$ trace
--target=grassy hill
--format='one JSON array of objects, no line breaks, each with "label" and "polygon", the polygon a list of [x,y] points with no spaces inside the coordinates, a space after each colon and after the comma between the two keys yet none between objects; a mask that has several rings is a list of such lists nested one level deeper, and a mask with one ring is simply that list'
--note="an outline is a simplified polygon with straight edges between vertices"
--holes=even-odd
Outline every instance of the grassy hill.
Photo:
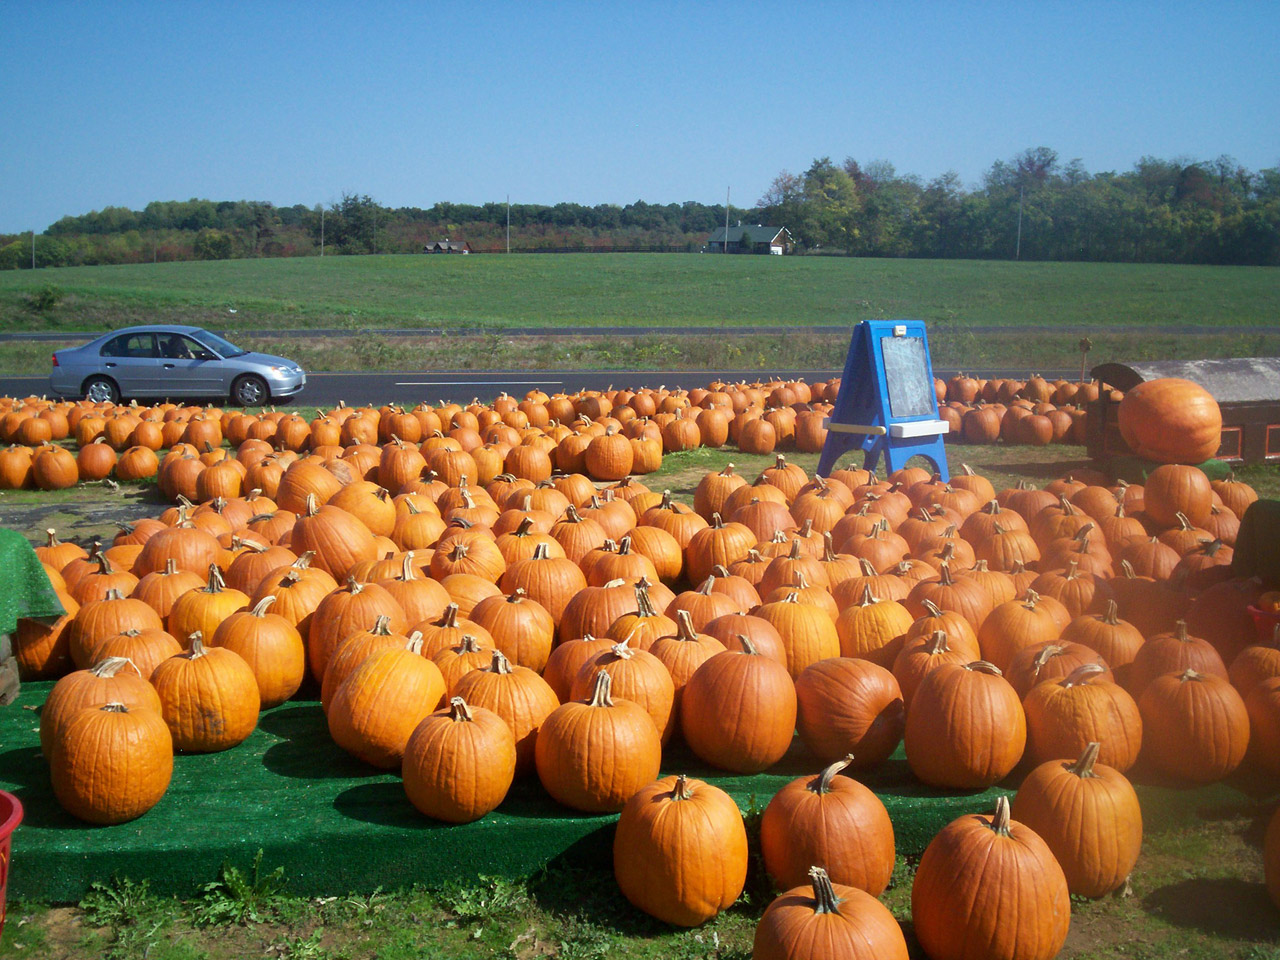
[{"label": "grassy hill", "polygon": [[[904,316],[957,325],[1086,326],[1103,332],[1111,326],[1275,326],[1280,323],[1280,272],[1276,268],[1160,265],[750,257],[704,255],[584,254],[577,255],[373,256],[190,262],[0,272],[0,329],[98,330],[140,321],[190,322],[227,330],[322,327],[478,327],[647,325],[679,328],[691,325],[849,324],[862,319]],[[33,304],[34,294],[51,284],[56,305],[44,310]]]}]

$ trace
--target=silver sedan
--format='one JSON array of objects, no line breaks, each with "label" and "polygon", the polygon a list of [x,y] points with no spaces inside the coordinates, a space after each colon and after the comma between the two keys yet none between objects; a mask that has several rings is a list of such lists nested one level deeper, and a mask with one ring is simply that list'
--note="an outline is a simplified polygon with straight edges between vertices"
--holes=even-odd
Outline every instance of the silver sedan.
[{"label": "silver sedan", "polygon": [[297,396],[306,384],[306,374],[297,363],[281,357],[247,351],[202,328],[177,325],[150,325],[119,329],[79,347],[58,350],[52,355],[51,392],[62,397],[86,397],[91,400],[116,402],[123,398],[224,397],[241,406],[253,406]]}]

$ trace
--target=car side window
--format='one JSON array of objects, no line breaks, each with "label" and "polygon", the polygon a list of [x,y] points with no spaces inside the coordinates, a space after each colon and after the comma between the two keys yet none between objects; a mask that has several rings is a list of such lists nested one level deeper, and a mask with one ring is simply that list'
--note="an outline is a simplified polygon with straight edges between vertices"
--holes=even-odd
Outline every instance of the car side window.
[{"label": "car side window", "polygon": [[179,334],[159,334],[161,357],[168,359],[190,359],[192,355],[188,341]]},{"label": "car side window", "polygon": [[181,338],[186,352],[183,356],[199,359],[213,359],[214,355],[210,349],[202,343],[190,337],[182,336]]},{"label": "car side window", "polygon": [[137,358],[151,358],[155,356],[154,339],[152,333],[140,334],[122,335],[107,342],[100,350],[100,355],[106,357]]}]

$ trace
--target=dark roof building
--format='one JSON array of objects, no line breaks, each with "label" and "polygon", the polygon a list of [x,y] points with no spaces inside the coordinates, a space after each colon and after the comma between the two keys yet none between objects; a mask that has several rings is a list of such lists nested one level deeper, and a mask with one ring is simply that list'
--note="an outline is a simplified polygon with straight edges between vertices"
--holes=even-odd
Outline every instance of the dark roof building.
[{"label": "dark roof building", "polygon": [[424,244],[422,253],[443,253],[468,254],[472,252],[469,244],[465,241],[453,241],[447,239]]},{"label": "dark roof building", "polygon": [[743,225],[739,223],[728,228],[718,228],[708,238],[708,248],[710,252],[786,254],[792,252],[794,244],[789,231],[784,227],[757,225]]}]

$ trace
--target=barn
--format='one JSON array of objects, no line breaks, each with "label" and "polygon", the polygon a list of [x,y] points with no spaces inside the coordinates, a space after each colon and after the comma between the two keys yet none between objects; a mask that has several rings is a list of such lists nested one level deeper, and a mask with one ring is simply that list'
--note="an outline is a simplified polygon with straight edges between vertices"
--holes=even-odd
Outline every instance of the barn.
[{"label": "barn", "polygon": [[735,227],[719,228],[710,235],[707,245],[709,251],[715,253],[751,253],[781,255],[791,253],[794,248],[794,242],[787,228],[761,225],[760,224],[743,226],[740,221]]},{"label": "barn", "polygon": [[422,253],[439,254],[468,254],[472,252],[468,242],[464,241],[453,241],[447,239],[424,244]]}]

